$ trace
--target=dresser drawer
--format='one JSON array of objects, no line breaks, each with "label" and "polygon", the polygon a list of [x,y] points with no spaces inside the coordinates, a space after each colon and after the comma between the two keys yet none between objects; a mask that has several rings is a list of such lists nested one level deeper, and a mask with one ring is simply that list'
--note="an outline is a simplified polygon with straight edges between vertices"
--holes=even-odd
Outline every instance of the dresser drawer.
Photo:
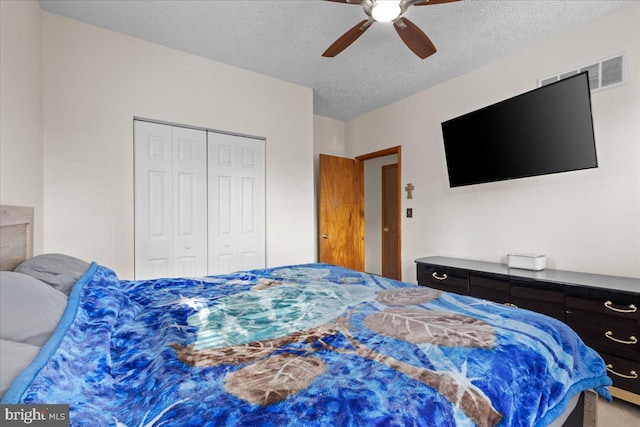
[{"label": "dresser drawer", "polygon": [[633,319],[627,319],[585,311],[568,308],[566,314],[566,323],[577,332],[580,337],[590,346],[599,351],[617,355],[634,360],[640,361],[640,344],[638,341],[638,323]]},{"label": "dresser drawer", "polygon": [[483,273],[469,272],[469,294],[472,296],[492,301],[503,304],[510,302],[510,284],[508,278],[504,276]]},{"label": "dresser drawer", "polygon": [[608,375],[613,381],[613,386],[629,391],[633,393],[640,394],[640,362],[626,359],[606,353],[601,353],[607,367]]},{"label": "dresser drawer", "polygon": [[465,295],[469,295],[469,273],[465,270],[426,264],[417,264],[417,276],[418,284],[449,292],[452,292]]},{"label": "dresser drawer", "polygon": [[567,287],[566,294],[566,305],[568,310],[577,309],[604,315],[626,319],[633,319],[640,323],[640,297],[619,292],[613,292],[604,290],[594,289]]},{"label": "dresser drawer", "polygon": [[510,303],[518,307],[541,313],[565,322],[565,317],[564,289],[561,285],[544,283],[518,279],[512,279],[510,290]]}]

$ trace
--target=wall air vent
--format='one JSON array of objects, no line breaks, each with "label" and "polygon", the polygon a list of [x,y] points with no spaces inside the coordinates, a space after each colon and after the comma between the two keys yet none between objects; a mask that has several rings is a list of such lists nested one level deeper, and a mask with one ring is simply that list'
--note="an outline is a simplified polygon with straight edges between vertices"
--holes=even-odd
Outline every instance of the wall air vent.
[{"label": "wall air vent", "polygon": [[627,79],[626,60],[626,53],[622,53],[587,65],[542,78],[538,79],[538,87],[544,86],[551,83],[558,81],[584,71],[588,72],[590,87],[592,92],[606,89],[626,83]]}]

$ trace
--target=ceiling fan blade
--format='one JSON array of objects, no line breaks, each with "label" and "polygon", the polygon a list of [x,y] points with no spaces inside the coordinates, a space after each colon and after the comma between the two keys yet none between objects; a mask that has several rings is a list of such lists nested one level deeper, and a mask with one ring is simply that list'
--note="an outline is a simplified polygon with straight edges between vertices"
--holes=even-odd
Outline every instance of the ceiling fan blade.
[{"label": "ceiling fan blade", "polygon": [[437,50],[434,45],[424,32],[423,32],[412,22],[406,18],[402,17],[394,20],[394,27],[405,44],[418,56],[423,59],[435,53]]},{"label": "ceiling fan blade", "polygon": [[335,2],[349,4],[359,5],[361,4],[361,0],[325,0]]},{"label": "ceiling fan blade", "polygon": [[[429,1],[422,1],[414,3],[412,4],[415,6],[420,6],[433,5],[462,1],[460,0],[431,0]],[[339,1],[337,0],[329,0],[332,1]]]},{"label": "ceiling fan blade", "polygon": [[334,57],[345,49],[350,45],[366,31],[371,25],[373,21],[371,20],[363,20],[349,30],[345,33],[332,44],[321,56],[328,57]]}]

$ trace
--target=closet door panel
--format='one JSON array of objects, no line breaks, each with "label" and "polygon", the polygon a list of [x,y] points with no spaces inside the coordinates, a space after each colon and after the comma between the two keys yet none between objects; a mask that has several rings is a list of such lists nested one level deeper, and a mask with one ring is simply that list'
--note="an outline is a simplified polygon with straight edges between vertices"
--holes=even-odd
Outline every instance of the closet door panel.
[{"label": "closet door panel", "polygon": [[219,175],[217,178],[217,185],[209,190],[213,193],[209,196],[209,212],[211,223],[209,234],[209,245],[211,253],[209,261],[209,270],[210,274],[219,274],[232,272],[237,269],[237,262],[234,257],[237,250],[235,229],[237,229],[237,214],[234,203],[235,195],[237,192],[233,176],[225,175]]},{"label": "closet door panel", "polygon": [[239,177],[241,193],[240,197],[241,225],[239,232],[240,270],[266,267],[265,240],[265,146],[265,141],[247,138],[241,138],[238,142],[240,156]]},{"label": "closet door panel", "polygon": [[265,140],[134,120],[135,213],[135,272],[137,280],[160,277],[197,276],[228,273],[239,270],[266,267],[265,240]]},{"label": "closet door panel", "polygon": [[173,180],[173,214],[175,235],[173,239],[175,264],[174,270],[174,276],[203,276],[207,274],[207,184],[206,180],[207,168],[207,156],[206,135],[205,131],[178,127],[173,127],[173,162],[174,167]]},{"label": "closet door panel", "polygon": [[237,149],[235,149],[233,136],[211,132],[208,132],[208,150],[209,154],[208,165],[209,194],[208,198],[209,214],[209,274],[225,274],[238,270],[237,249],[238,209],[237,201],[239,192],[236,175],[238,159]]},{"label": "closet door panel", "polygon": [[231,240],[234,227],[234,213],[232,207],[232,195],[234,191],[233,181],[233,177],[229,176],[218,176],[217,183],[217,188],[214,188],[214,193],[217,189],[217,197],[215,197],[215,206],[211,208],[213,212],[217,217],[218,238],[230,241]]},{"label": "closet door panel", "polygon": [[171,193],[170,178],[169,172],[153,170],[148,172],[147,190],[149,202],[146,208],[148,227],[148,237],[152,239],[160,239],[168,242],[171,238],[171,222],[167,210],[167,200]]},{"label": "closet door panel", "polygon": [[206,132],[202,131],[136,120],[134,124],[135,224],[135,278],[142,279],[161,277],[198,276],[207,274],[207,229]]},{"label": "closet door panel", "polygon": [[265,230],[264,141],[232,135],[208,132],[209,160],[209,274],[222,274],[240,270],[265,267]]},{"label": "closet door panel", "polygon": [[159,125],[140,121],[134,121],[134,167],[135,183],[134,198],[135,220],[135,268],[136,278],[164,277],[173,273],[173,245],[172,241],[173,227],[171,202],[172,198],[172,186],[171,182],[173,170],[172,153],[172,132],[170,126]]},{"label": "closet door panel", "polygon": [[238,264],[235,260],[234,254],[229,252],[225,252],[227,253],[222,253],[218,254],[216,261],[216,267],[221,272],[212,274],[221,274],[233,272],[237,270],[236,266]]},{"label": "closet door panel", "polygon": [[136,279],[154,278],[161,277],[167,277],[170,269],[170,258],[166,258],[162,259],[153,259],[149,260],[148,264],[145,268],[147,269],[145,274],[140,273],[140,275],[136,274]]}]

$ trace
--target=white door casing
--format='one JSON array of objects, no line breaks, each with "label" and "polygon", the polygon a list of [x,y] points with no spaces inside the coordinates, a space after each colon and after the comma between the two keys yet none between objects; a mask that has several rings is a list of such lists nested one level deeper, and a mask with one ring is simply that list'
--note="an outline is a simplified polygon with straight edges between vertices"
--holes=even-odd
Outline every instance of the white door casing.
[{"label": "white door casing", "polygon": [[219,133],[208,131],[208,160],[209,170],[208,174],[209,226],[209,274],[222,274],[240,270],[264,268],[266,264],[265,237],[265,147],[264,140]]}]

